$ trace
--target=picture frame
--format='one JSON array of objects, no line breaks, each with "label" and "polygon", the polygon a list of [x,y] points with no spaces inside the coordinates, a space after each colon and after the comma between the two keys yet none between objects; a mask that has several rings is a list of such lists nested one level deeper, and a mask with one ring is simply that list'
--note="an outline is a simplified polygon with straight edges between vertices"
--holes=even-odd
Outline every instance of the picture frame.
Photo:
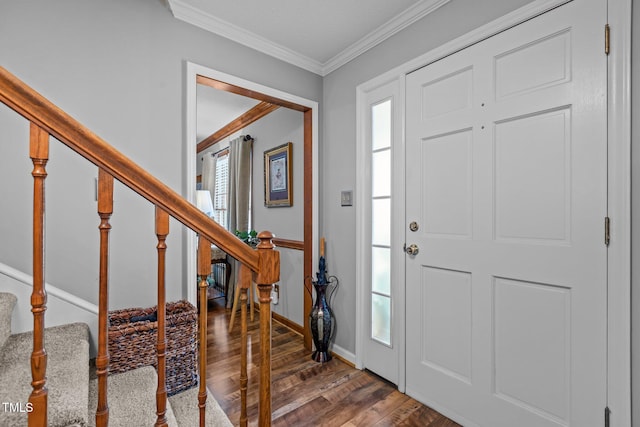
[{"label": "picture frame", "polygon": [[293,191],[292,186],[293,182],[292,175],[292,143],[289,142],[264,152],[264,179],[265,201],[264,203],[266,207],[291,207],[293,204]]}]

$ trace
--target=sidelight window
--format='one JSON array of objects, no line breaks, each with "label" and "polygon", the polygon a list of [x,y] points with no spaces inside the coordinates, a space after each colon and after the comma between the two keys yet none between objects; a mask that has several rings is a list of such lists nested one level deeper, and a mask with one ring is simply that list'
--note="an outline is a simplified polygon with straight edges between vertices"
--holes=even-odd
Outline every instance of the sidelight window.
[{"label": "sidelight window", "polygon": [[391,152],[392,130],[392,104],[390,98],[371,106],[371,134],[372,140],[371,163],[371,205],[372,209],[371,252],[371,338],[391,347],[391,260]]}]

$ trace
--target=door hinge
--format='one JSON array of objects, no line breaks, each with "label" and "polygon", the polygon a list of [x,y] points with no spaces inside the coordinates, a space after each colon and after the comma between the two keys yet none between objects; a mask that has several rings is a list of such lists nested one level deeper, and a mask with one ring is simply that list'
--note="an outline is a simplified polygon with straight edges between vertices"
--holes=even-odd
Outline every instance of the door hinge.
[{"label": "door hinge", "polygon": [[605,27],[605,54],[608,55],[609,55],[610,51],[610,28],[609,24],[606,24]]},{"label": "door hinge", "polygon": [[609,408],[607,407],[605,407],[604,415],[605,427],[610,427],[610,414],[611,412]]},{"label": "door hinge", "polygon": [[609,217],[605,217],[604,230],[604,242],[606,246],[609,246],[610,240],[610,219]]}]

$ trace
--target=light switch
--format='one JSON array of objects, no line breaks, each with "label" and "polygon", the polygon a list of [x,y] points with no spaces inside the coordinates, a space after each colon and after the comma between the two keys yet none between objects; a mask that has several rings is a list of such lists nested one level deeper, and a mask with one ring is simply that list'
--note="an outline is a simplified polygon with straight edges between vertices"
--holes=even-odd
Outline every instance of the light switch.
[{"label": "light switch", "polygon": [[349,190],[347,191],[342,191],[341,194],[341,206],[352,206],[353,204],[353,191]]}]

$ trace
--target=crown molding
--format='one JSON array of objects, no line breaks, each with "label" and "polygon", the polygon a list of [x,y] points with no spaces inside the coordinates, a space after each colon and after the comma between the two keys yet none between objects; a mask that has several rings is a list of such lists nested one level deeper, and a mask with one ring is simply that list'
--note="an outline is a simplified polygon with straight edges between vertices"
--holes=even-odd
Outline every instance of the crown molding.
[{"label": "crown molding", "polygon": [[181,0],[168,0],[168,5],[174,17],[183,21],[231,40],[243,45],[299,67],[311,72],[321,75],[322,71],[322,64],[314,60],[281,45],[270,41],[265,38],[250,31],[245,28],[239,27],[212,15],[204,12],[188,4]]},{"label": "crown molding", "polygon": [[339,53],[329,60],[322,64],[322,77],[339,68],[402,30],[446,4],[451,0],[424,0],[417,3],[396,16],[375,30],[371,32]]},{"label": "crown molding", "polygon": [[351,45],[324,63],[315,60],[267,39],[246,29],[230,23],[192,6],[181,0],[167,0],[168,5],[174,17],[183,21],[231,40],[316,74],[324,76],[337,69],[432,12],[449,2],[451,0],[422,0],[394,17],[378,28]]}]

